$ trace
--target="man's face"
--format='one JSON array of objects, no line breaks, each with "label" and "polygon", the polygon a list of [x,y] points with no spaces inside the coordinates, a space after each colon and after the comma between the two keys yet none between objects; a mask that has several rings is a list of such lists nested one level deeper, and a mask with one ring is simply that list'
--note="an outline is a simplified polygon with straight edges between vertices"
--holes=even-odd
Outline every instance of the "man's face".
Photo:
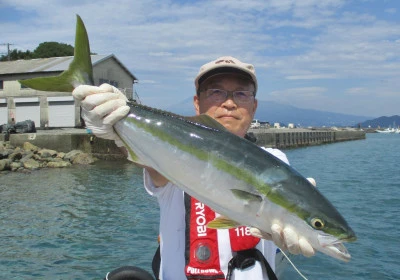
[{"label": "man's face", "polygon": [[240,75],[234,74],[221,74],[210,78],[203,82],[200,86],[200,94],[195,96],[194,97],[194,104],[197,115],[202,114],[207,114],[219,122],[231,132],[241,137],[244,137],[253,119],[257,106],[257,100],[253,99],[246,103],[236,103],[230,94],[224,102],[216,102],[211,99],[213,98],[208,98],[205,91],[208,89],[220,89],[230,91],[254,91],[254,85],[251,81],[244,78]]}]

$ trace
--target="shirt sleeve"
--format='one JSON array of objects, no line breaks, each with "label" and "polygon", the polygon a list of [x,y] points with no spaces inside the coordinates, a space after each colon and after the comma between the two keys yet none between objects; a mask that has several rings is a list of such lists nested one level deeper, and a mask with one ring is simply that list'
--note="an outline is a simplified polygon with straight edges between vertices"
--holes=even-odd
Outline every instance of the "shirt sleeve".
[{"label": "shirt sleeve", "polygon": [[151,196],[158,197],[158,198],[164,194],[168,188],[168,187],[172,185],[172,184],[173,183],[169,182],[163,187],[156,187],[153,182],[147,170],[145,169],[143,169],[144,186],[146,190]]},{"label": "shirt sleeve", "polygon": [[271,148],[267,148],[263,147],[261,148],[278,158],[284,162],[288,164],[290,164],[286,155],[286,154],[281,151],[282,150]]}]

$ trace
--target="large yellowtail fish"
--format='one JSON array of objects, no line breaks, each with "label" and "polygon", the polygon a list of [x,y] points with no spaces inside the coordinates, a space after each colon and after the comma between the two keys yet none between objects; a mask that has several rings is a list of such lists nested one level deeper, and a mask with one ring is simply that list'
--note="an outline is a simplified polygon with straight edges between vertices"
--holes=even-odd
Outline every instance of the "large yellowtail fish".
[{"label": "large yellowtail fish", "polygon": [[[333,257],[346,261],[350,260],[350,255],[341,242],[357,240],[355,234],[336,208],[306,179],[291,167],[256,145],[227,131],[223,126],[209,116],[184,117],[138,104],[128,104],[131,108],[127,116],[114,125],[115,130],[127,146],[133,161],[152,167],[190,195],[201,201],[223,216],[211,222],[209,226],[215,228],[228,228],[243,225],[254,227],[266,232],[271,232],[271,224],[276,223],[284,227],[289,226],[295,229],[299,235],[304,236],[310,242],[314,249]],[[74,59],[68,70],[56,77],[38,78],[19,81],[24,85],[38,90],[51,91],[71,91],[80,84],[93,84],[92,70],[88,37],[82,20],[78,15],[76,34]]]}]

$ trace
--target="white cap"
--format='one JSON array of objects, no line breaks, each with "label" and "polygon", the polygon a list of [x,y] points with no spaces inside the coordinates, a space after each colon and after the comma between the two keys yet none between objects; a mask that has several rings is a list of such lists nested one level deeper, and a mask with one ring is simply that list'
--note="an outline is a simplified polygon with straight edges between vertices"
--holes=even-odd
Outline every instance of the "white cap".
[{"label": "white cap", "polygon": [[195,79],[196,92],[198,92],[200,84],[210,77],[217,74],[228,73],[239,73],[249,77],[253,81],[255,85],[255,94],[257,91],[257,86],[258,88],[257,79],[255,73],[255,67],[251,64],[244,63],[237,59],[233,57],[229,56],[225,56],[205,64],[201,67],[199,72]]}]

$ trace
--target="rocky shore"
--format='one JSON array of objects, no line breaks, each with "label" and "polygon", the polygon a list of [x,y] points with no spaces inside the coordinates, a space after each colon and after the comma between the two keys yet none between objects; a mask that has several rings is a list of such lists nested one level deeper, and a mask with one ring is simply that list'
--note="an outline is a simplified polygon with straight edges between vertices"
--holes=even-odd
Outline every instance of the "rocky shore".
[{"label": "rocky shore", "polygon": [[14,147],[7,141],[0,141],[0,173],[12,171],[17,172],[28,172],[43,168],[61,168],[68,167],[74,164],[85,165],[95,162],[98,159],[91,155],[80,150],[73,150],[67,153],[55,151],[50,149],[40,148],[28,142],[23,143],[22,147]]}]

